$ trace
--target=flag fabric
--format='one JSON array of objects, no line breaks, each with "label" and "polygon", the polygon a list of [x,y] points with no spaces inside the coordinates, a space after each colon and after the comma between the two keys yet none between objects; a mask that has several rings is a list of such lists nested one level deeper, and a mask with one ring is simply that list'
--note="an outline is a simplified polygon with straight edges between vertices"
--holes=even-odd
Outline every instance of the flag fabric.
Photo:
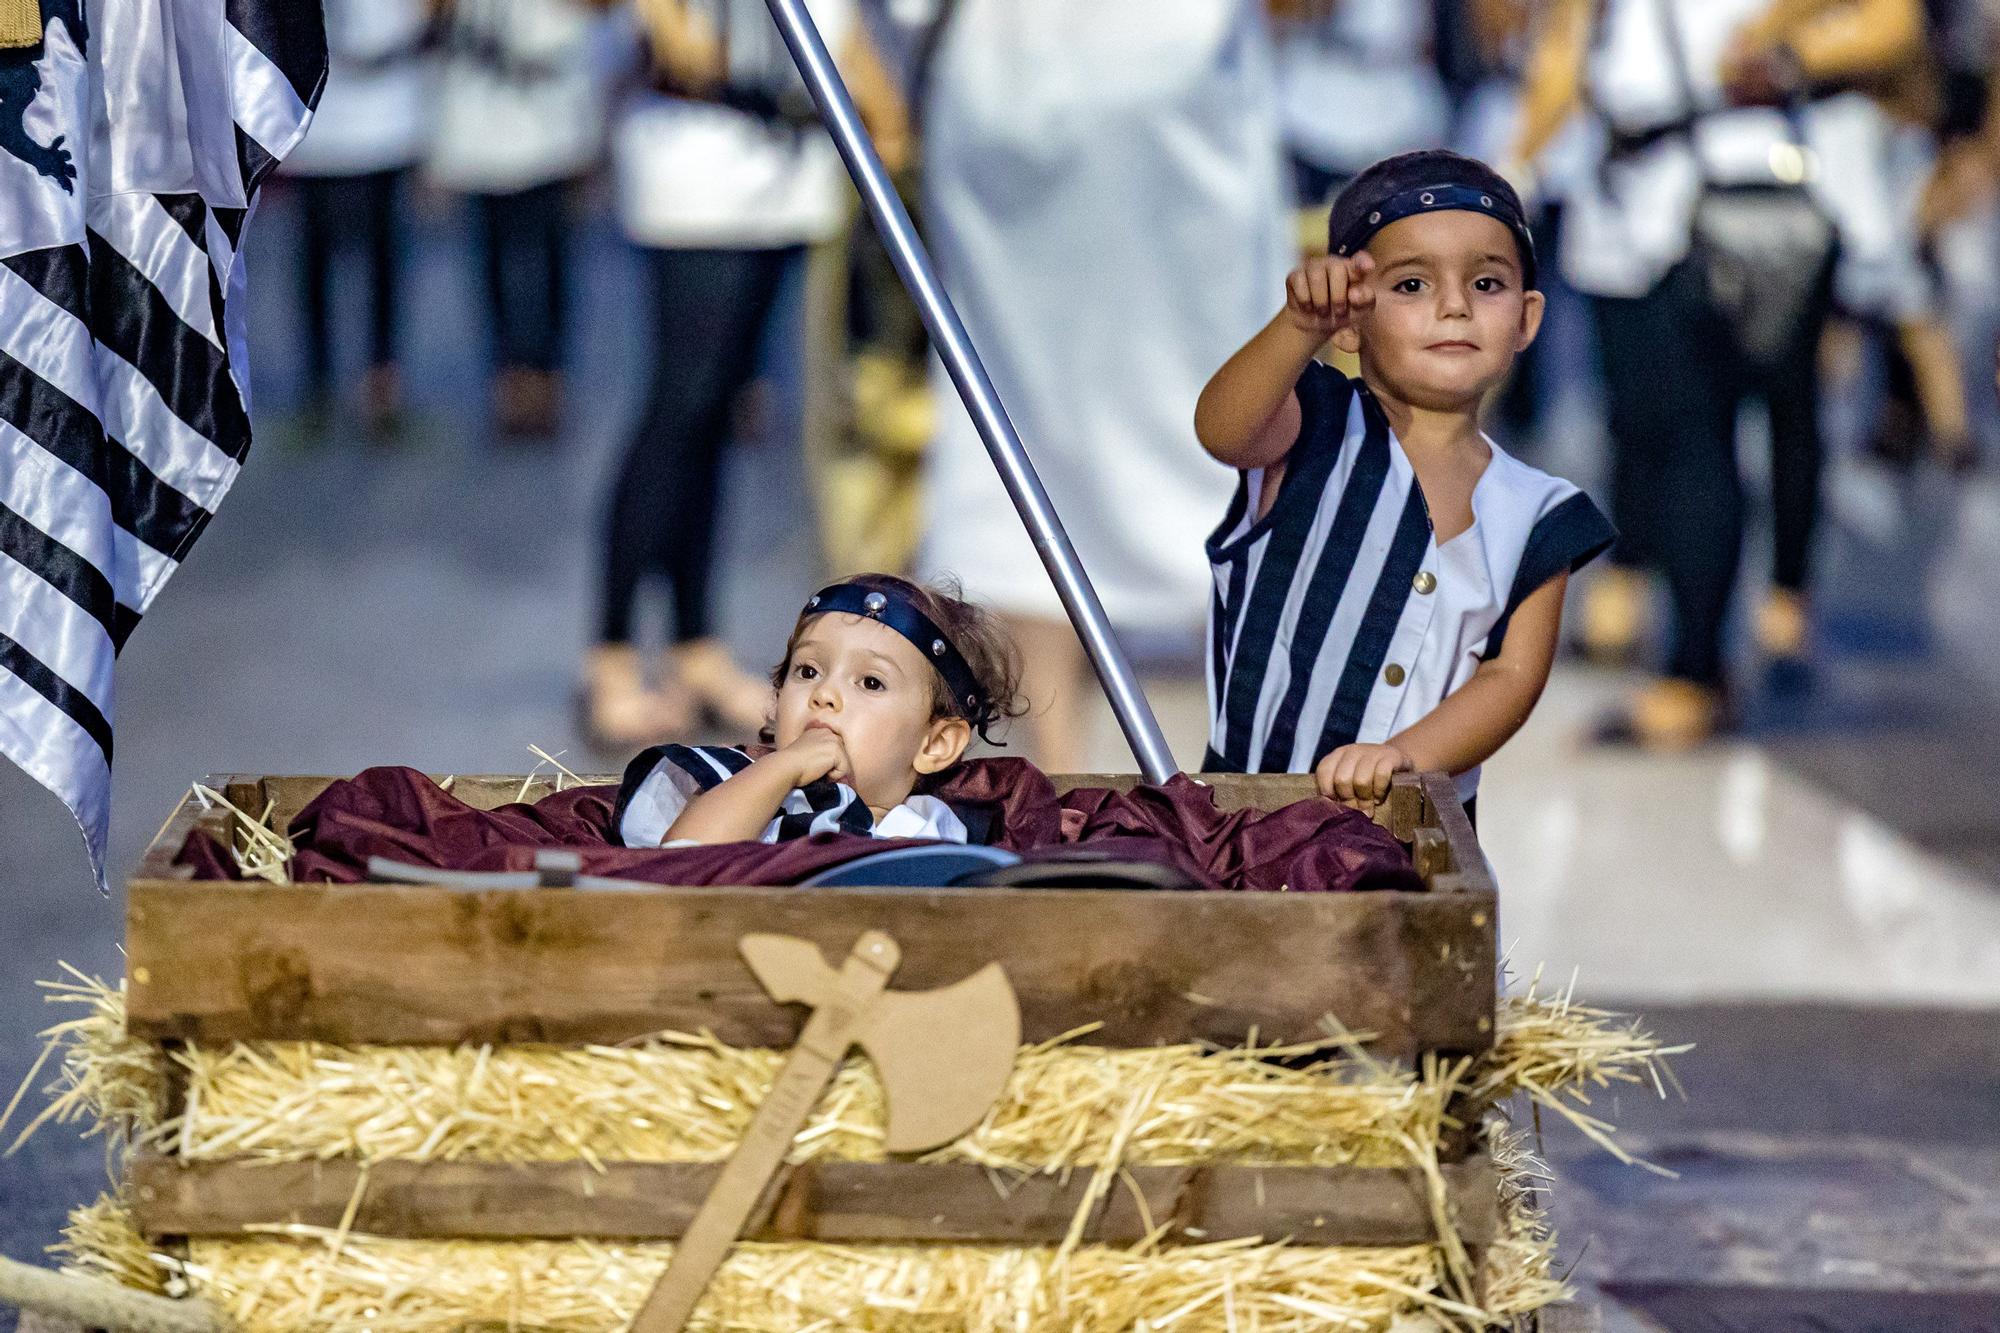
[{"label": "flag fabric", "polygon": [[40,0],[40,40],[0,51],[0,752],[54,792],[79,820],[98,882],[103,885],[113,744],[113,662],[128,636],[199,535],[236,476],[250,445],[241,245],[261,181],[304,135],[325,76],[326,50],[319,0]]}]

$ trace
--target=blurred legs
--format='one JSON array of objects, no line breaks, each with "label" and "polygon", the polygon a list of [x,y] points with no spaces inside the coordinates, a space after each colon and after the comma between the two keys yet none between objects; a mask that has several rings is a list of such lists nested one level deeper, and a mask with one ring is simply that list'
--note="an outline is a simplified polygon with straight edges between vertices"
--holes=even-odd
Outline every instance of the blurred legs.
[{"label": "blurred legs", "polygon": [[1022,693],[1030,709],[1017,725],[1025,724],[1026,755],[1048,772],[1077,772],[1088,754],[1089,701],[1096,690],[1087,655],[1069,621],[1005,615],[1005,625],[1020,650],[1023,666]]},{"label": "blurred legs", "polygon": [[300,177],[302,207],[301,292],[305,316],[305,379],[308,396],[321,400],[333,392],[333,266],[343,238],[351,235],[362,250],[367,325],[364,374],[361,387],[362,407],[371,427],[387,426],[402,404],[395,343],[399,312],[400,246],[398,214],[402,169],[347,176]]},{"label": "blurred legs", "polygon": [[757,353],[785,272],[799,252],[794,249],[756,251],[656,249],[645,252],[651,279],[652,362],[647,400],[613,487],[606,530],[599,635],[601,645],[629,644],[640,583],[647,574],[662,575],[674,595],[671,640],[682,676],[666,693],[669,715],[687,713],[686,689],[733,726],[750,723],[748,695],[759,682],[731,664],[715,639],[709,611],[709,591],[721,457],[728,440],[732,402],[755,374]]},{"label": "blurred legs", "polygon": [[1643,299],[1599,301],[1598,317],[1611,409],[1614,489],[1612,510],[1638,553],[1654,562],[1666,579],[1673,612],[1667,674],[1705,687],[1720,687],[1723,675],[1722,631],[1739,565],[1743,533],[1743,501],[1735,447],[1735,418],[1743,387],[1728,335],[1703,298],[1692,270],[1682,265]]},{"label": "blurred legs", "polygon": [[493,333],[495,419],[503,435],[551,435],[559,424],[561,397],[560,371],[566,332],[568,247],[567,182],[557,180],[509,194],[474,195],[482,254],[483,286]]}]

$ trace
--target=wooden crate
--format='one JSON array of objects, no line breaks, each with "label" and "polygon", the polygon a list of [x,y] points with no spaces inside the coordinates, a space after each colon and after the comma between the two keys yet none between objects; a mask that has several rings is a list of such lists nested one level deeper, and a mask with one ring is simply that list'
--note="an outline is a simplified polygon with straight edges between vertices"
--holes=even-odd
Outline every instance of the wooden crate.
[{"label": "wooden crate", "polygon": [[[347,1044],[618,1043],[664,1029],[707,1030],[735,1046],[789,1046],[804,1011],[771,1003],[736,952],[749,930],[799,934],[839,958],[865,928],[886,929],[903,947],[898,989],[947,985],[992,960],[1003,964],[1021,1000],[1025,1041],[1040,1041],[1101,1021],[1088,1042],[1108,1046],[1317,1039],[1329,1013],[1390,1057],[1481,1051],[1491,1044],[1496,993],[1496,892],[1451,781],[1430,773],[1400,781],[1379,817],[1411,850],[1426,891],[1323,894],[987,889],[703,887],[611,892],[564,889],[476,890],[385,884],[299,886],[197,881],[171,859],[195,827],[228,838],[230,814],[189,797],[161,832],[130,884],[127,938],[128,1022],[132,1035],[156,1041],[315,1040]],[[455,1163],[373,1165],[353,1229],[387,1237],[673,1237],[687,1224],[717,1168],[701,1164]],[[1405,1245],[1435,1238],[1424,1178],[1415,1170],[1223,1165],[1130,1168],[1133,1190],[1112,1190],[1084,1236],[1109,1243],[1139,1240],[1149,1217],[1183,1240],[1259,1235],[1315,1245]],[[1033,1178],[1002,1197],[974,1165],[897,1162],[814,1162],[788,1168],[746,1234],[767,1239],[1053,1244],[1065,1235],[1089,1177]],[[339,1225],[359,1182],[355,1163],[183,1162],[142,1153],[127,1166],[138,1225],[151,1236],[228,1235],[271,1224]],[[1477,1250],[1500,1226],[1495,1168],[1462,1140],[1447,1145],[1445,1175],[1462,1240]],[[239,807],[288,821],[330,778],[233,776],[208,780]],[[1307,777],[1214,776],[1224,808],[1271,808],[1311,794]],[[456,778],[453,794],[481,808],[517,799],[523,778]],[[1130,786],[1130,776],[1058,777],[1058,786]]]}]

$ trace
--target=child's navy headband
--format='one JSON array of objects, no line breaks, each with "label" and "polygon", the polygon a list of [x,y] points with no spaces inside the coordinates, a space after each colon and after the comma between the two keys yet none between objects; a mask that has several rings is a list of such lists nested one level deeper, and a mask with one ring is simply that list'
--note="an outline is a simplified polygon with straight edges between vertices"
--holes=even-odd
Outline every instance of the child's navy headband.
[{"label": "child's navy headband", "polygon": [[935,667],[946,684],[956,710],[987,740],[986,729],[994,720],[991,703],[972,669],[946,634],[910,598],[899,592],[849,582],[825,587],[809,599],[800,618],[839,611],[877,621],[904,637]]},{"label": "child's navy headband", "polygon": [[1525,287],[1536,287],[1537,263],[1532,236],[1524,218],[1500,196],[1479,187],[1461,184],[1437,184],[1411,188],[1389,195],[1355,218],[1343,233],[1332,238],[1332,254],[1343,258],[1361,251],[1372,237],[1384,228],[1407,217],[1435,211],[1468,211],[1486,214],[1505,225],[1515,237],[1519,249]]}]

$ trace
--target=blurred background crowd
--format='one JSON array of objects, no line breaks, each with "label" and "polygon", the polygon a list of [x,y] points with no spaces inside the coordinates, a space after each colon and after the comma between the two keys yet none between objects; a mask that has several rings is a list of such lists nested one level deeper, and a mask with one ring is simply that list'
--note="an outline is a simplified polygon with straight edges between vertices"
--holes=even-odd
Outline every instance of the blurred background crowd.
[{"label": "blurred background crowd", "polygon": [[[1604,1109],[1682,1179],[1656,1181],[1551,1132],[1561,1222],[1581,1245],[1579,1283],[1782,1287],[1820,1323],[1660,1321],[1630,1327],[1846,1327],[1855,1286],[1985,1292],[1968,1327],[1994,1328],[2000,1229],[2000,490],[1994,340],[2000,329],[2000,5],[1988,0],[808,0],[1185,765],[1203,752],[1206,538],[1234,484],[1194,443],[1192,405],[1207,375],[1281,304],[1287,268],[1322,245],[1330,197],[1368,162],[1409,147],[1453,146],[1498,165],[1531,202],[1550,319],[1489,415],[1497,444],[1588,489],[1622,529],[1619,550],[1572,586],[1568,654],[1533,720],[1488,770],[1480,834],[1503,887],[1502,941],[1515,971],[1568,980],[1699,1047],[1682,1065],[1691,1100],[1608,1099]],[[1053,771],[1132,768],[1034,556],[758,0],[325,0],[333,67],[314,129],[268,187],[247,245],[256,450],[213,526],[121,659],[111,872],[122,876],[190,780],[214,772],[346,774],[387,762],[442,772],[522,772],[535,745],[578,773],[610,773],[656,739],[744,740],[762,718],[763,677],[804,597],[831,575],[869,568],[952,576],[1005,615],[1028,653],[1034,712],[1006,740]],[[0,880],[23,904],[0,935],[0,1064],[25,1070],[43,1014],[30,981],[62,960],[117,975],[118,903],[97,901],[61,808],[19,773],[0,769]],[[30,1256],[101,1182],[101,1162],[50,1136],[0,1167],[0,1248]],[[1961,1327],[1906,1310],[1869,1327]]]},{"label": "blurred background crowd", "polygon": [[[1068,4],[1053,0],[827,0],[814,10],[1122,632],[1161,659],[1198,656],[1207,577],[1199,546],[1230,484],[1191,445],[1191,401],[1206,376],[1278,303],[1283,271],[1322,241],[1329,199],[1371,160],[1412,147],[1453,146],[1499,165],[1533,203],[1555,317],[1494,412],[1499,443],[1592,488],[1625,537],[1571,612],[1579,651],[1653,673],[1594,726],[1600,739],[1671,750],[1697,744],[1813,680],[1817,546],[1830,455],[1894,473],[1973,473],[1994,428],[1994,332],[2000,325],[2000,138],[1988,82],[2000,16],[1979,0],[1194,0]],[[333,67],[318,123],[274,192],[296,194],[298,330],[274,405],[310,432],[396,444],[438,400],[408,373],[427,345],[484,354],[488,430],[499,446],[574,449],[579,271],[622,240],[620,297],[587,313],[636,349],[602,494],[592,630],[578,672],[586,731],[609,754],[706,726],[743,733],[761,716],[760,664],[732,656],[718,625],[716,558],[732,442],[764,429],[797,443],[822,565],[951,572],[1007,613],[1032,662],[1026,749],[1058,770],[1081,762],[1091,687],[1073,636],[865,221],[760,0],[328,0]],[[449,220],[479,320],[444,322],[410,295],[409,255]]]}]

